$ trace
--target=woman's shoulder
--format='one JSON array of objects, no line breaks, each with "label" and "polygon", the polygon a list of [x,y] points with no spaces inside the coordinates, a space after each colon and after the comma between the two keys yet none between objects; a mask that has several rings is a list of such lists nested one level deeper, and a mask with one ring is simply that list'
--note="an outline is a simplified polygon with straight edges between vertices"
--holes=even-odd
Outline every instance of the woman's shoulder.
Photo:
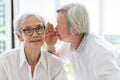
[{"label": "woman's shoulder", "polygon": [[13,48],[15,49],[11,49],[7,50],[0,54],[0,60],[3,61],[9,61],[13,59],[17,58],[19,52],[19,48]]}]

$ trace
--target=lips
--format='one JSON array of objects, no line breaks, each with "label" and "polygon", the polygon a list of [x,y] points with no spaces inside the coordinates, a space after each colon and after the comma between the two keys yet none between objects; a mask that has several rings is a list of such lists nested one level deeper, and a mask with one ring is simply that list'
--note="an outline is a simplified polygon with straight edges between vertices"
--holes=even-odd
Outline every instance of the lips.
[{"label": "lips", "polygon": [[60,36],[60,34],[57,34],[57,36]]},{"label": "lips", "polygon": [[31,40],[31,42],[40,42],[40,40],[36,40],[38,39],[34,40]]}]

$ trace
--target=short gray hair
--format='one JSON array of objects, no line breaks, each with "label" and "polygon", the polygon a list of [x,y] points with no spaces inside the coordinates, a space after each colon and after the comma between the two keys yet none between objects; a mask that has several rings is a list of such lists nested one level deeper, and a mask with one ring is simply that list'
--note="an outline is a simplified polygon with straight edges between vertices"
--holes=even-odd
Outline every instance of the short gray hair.
[{"label": "short gray hair", "polygon": [[41,20],[43,25],[45,26],[45,21],[43,17],[36,13],[24,13],[26,14],[19,15],[19,16],[15,18],[14,23],[14,32],[17,32],[21,34],[20,27],[20,26],[28,17],[33,16],[34,16],[40,20]]},{"label": "short gray hair", "polygon": [[84,6],[84,5],[77,3],[70,3],[68,4],[67,4],[57,10],[57,13],[61,12],[65,12],[66,14],[67,27],[69,32],[76,31],[79,33],[80,34],[78,35],[83,34],[89,33],[89,18],[88,13],[85,7]]}]

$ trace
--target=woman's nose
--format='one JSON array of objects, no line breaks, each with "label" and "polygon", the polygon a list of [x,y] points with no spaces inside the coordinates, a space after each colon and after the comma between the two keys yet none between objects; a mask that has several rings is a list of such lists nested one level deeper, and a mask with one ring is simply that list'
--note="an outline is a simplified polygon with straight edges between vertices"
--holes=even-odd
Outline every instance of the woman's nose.
[{"label": "woman's nose", "polygon": [[36,30],[34,30],[32,36],[34,36],[39,35]]}]

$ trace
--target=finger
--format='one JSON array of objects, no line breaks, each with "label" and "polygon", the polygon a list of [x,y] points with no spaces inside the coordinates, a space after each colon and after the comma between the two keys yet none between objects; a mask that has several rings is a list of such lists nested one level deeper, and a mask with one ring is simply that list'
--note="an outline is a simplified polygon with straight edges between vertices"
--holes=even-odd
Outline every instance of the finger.
[{"label": "finger", "polygon": [[50,27],[49,28],[54,31],[54,27],[52,23],[50,23]]},{"label": "finger", "polygon": [[48,22],[46,27],[47,31],[49,28],[49,24],[51,23]]},{"label": "finger", "polygon": [[52,23],[48,22],[48,29],[52,30],[50,31],[55,31],[54,27]]}]

